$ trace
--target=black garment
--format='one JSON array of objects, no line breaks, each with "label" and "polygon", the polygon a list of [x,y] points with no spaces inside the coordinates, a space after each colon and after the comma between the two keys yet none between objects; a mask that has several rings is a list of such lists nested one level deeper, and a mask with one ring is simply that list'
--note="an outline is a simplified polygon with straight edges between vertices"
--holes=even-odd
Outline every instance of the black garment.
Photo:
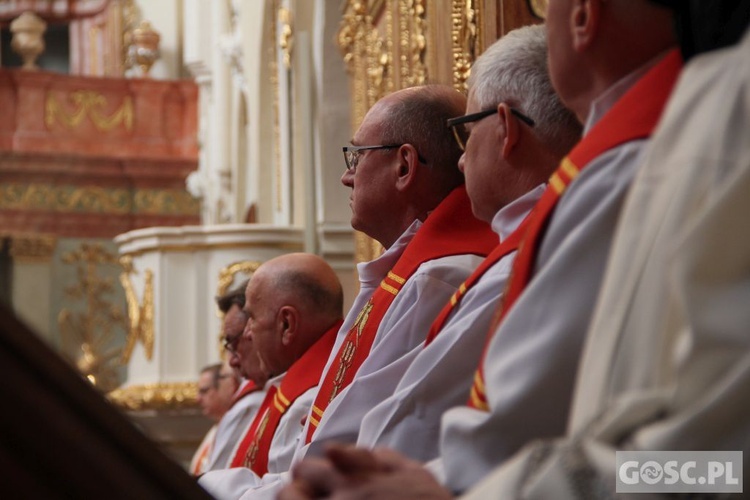
[{"label": "black garment", "polygon": [[746,30],[750,20],[750,0],[650,0],[654,2],[668,7],[675,11],[675,27],[683,56],[686,61],[694,55],[732,45],[739,41]]}]

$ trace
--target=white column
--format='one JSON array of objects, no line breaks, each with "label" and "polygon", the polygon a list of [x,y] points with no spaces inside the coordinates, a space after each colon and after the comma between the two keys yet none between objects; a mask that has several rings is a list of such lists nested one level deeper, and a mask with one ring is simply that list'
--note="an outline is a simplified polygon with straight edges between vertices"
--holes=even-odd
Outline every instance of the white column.
[{"label": "white column", "polygon": [[229,164],[230,138],[229,128],[230,122],[230,114],[229,110],[231,93],[231,86],[229,66],[222,55],[218,41],[221,35],[228,33],[230,28],[229,12],[227,3],[222,1],[211,2],[211,28],[213,39],[211,68],[212,78],[212,90],[211,123],[208,131],[209,173],[212,180],[210,200],[215,208],[214,219],[208,222],[214,223],[229,222],[222,208],[231,202],[231,194],[229,188],[231,169]]}]

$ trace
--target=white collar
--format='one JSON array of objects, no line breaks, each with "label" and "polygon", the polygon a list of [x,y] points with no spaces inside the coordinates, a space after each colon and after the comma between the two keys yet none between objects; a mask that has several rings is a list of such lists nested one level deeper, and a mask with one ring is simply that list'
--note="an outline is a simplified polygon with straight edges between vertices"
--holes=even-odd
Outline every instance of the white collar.
[{"label": "white collar", "polygon": [[491,222],[492,229],[499,237],[501,242],[517,229],[520,224],[541,197],[546,188],[546,184],[541,184],[531,190],[502,208],[496,213]]},{"label": "white collar", "polygon": [[624,94],[668,53],[664,52],[655,57],[642,66],[622,78],[606,90],[592,102],[589,113],[583,132],[583,136],[587,135],[591,129],[615,104]]},{"label": "white collar", "polygon": [[411,241],[422,224],[420,220],[415,220],[388,249],[379,256],[371,261],[359,263],[357,265],[358,274],[361,287],[376,286],[382,281],[388,271],[392,268],[403,253],[406,247]]}]

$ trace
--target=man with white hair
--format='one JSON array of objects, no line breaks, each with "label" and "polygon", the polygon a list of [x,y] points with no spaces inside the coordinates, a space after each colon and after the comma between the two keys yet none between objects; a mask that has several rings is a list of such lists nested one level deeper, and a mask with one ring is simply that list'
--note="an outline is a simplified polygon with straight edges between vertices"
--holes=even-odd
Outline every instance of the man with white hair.
[{"label": "man with white hair", "polygon": [[[417,347],[418,353],[392,395],[370,411],[362,422],[357,445],[365,447],[389,446],[420,462],[438,457],[440,417],[448,409],[466,402],[475,370],[486,342],[486,337],[510,272],[518,244],[525,228],[522,222],[539,199],[546,181],[562,158],[580,138],[581,126],[573,115],[563,107],[549,80],[546,60],[547,46],[544,26],[538,25],[514,30],[488,48],[474,63],[469,81],[466,114],[448,121],[465,151],[458,165],[464,173],[473,211],[477,217],[491,223],[501,242],[458,291],[433,325],[425,345]],[[551,414],[548,427],[553,434],[565,425],[565,415]],[[515,439],[527,430],[522,426],[506,432]],[[564,392],[543,396],[550,398],[565,397]]]}]

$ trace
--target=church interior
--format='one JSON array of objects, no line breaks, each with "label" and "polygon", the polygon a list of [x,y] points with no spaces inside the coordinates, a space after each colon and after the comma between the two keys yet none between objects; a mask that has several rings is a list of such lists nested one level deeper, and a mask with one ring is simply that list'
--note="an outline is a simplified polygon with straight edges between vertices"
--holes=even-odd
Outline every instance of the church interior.
[{"label": "church interior", "polygon": [[[391,91],[426,83],[443,83],[464,92],[473,61],[490,43],[516,27],[543,22],[546,1],[537,0],[1,0],[0,129],[0,301],[9,344],[31,360],[25,378],[14,378],[25,369],[1,362],[14,384],[40,384],[51,390],[38,392],[49,412],[64,413],[54,394],[78,394],[80,389],[66,371],[70,366],[174,460],[185,466],[209,424],[198,408],[196,380],[201,367],[221,359],[220,318],[213,299],[248,277],[264,261],[287,252],[302,251],[321,255],[335,270],[344,286],[347,309],[356,293],[355,263],[373,258],[381,249],[377,243],[350,228],[347,196],[339,181],[345,166],[340,152],[372,104]],[[170,471],[174,463],[146,453],[147,441],[111,425],[117,416],[83,393],[68,410],[82,415],[114,447],[137,458],[139,481],[123,473],[117,484],[145,484],[142,470]],[[185,498],[202,496],[178,478],[162,487]],[[100,460],[95,436],[89,436],[93,449],[80,468]],[[145,485],[143,497],[155,495],[157,485]],[[45,366],[55,377],[40,376]],[[52,484],[39,484],[39,495]],[[34,426],[45,426],[37,414]]]}]

